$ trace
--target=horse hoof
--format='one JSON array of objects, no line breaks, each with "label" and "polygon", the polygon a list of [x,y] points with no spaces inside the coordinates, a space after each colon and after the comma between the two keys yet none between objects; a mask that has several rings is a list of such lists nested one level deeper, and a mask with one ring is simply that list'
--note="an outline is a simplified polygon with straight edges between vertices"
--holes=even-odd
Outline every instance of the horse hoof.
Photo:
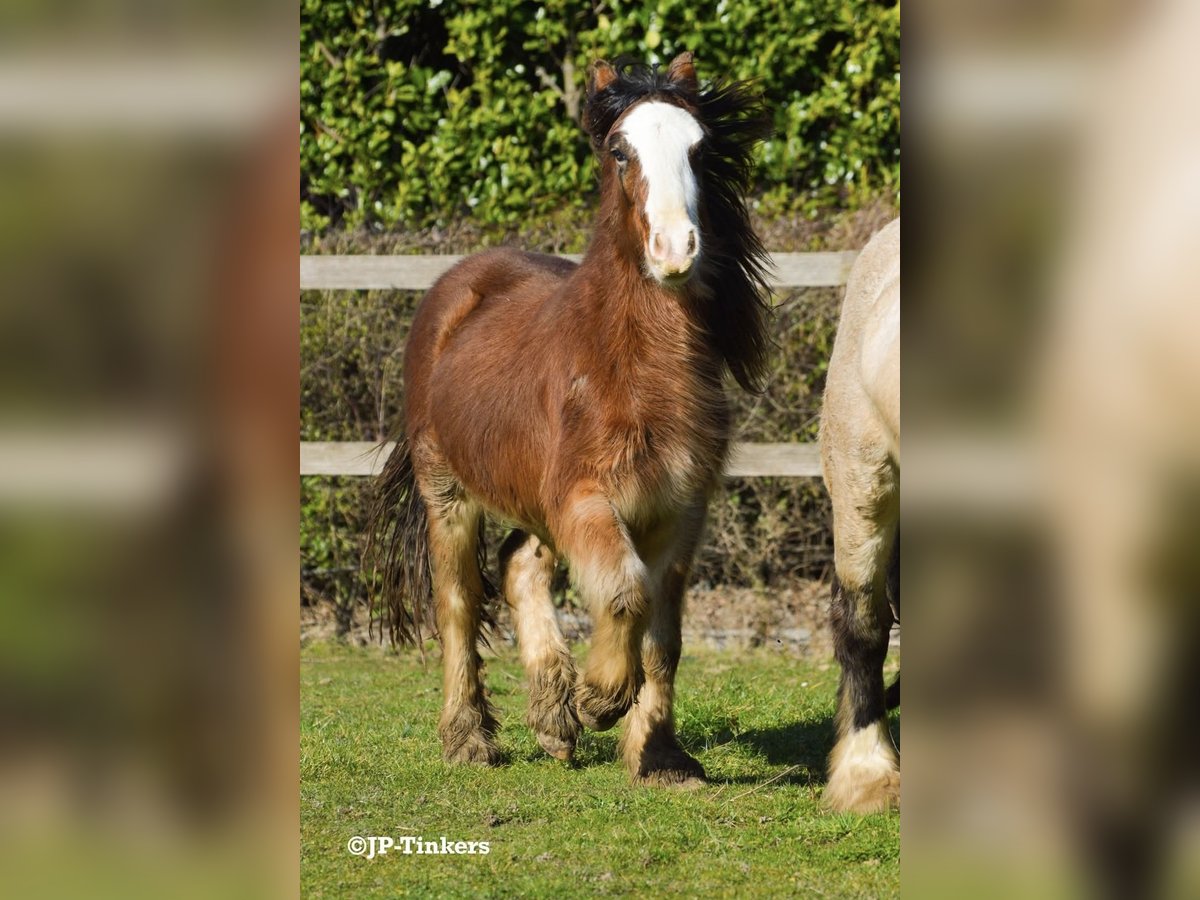
[{"label": "horse hoof", "polygon": [[610,730],[631,708],[636,691],[621,691],[614,696],[602,693],[584,681],[580,681],[576,688],[575,697],[575,704],[577,716],[584,726],[593,731],[600,732]]},{"label": "horse hoof", "polygon": [[484,735],[475,734],[469,736],[463,741],[453,744],[444,744],[443,751],[444,759],[451,764],[466,764],[490,766],[497,766],[501,764],[502,758],[499,750],[494,743]]},{"label": "horse hoof", "polygon": [[563,761],[569,761],[573,754],[576,743],[575,739],[566,740],[554,735],[538,732],[536,736],[539,744],[545,752],[554,758]]},{"label": "horse hoof", "polygon": [[884,773],[838,773],[830,778],[823,795],[823,804],[829,811],[862,814],[881,813],[900,809],[900,774],[897,770]]},{"label": "horse hoof", "polygon": [[678,790],[695,790],[707,784],[707,777],[703,766],[694,758],[679,748],[672,748],[664,752],[658,753],[652,751],[644,753],[642,760],[634,776],[634,783],[646,786],[668,787]]},{"label": "horse hoof", "polygon": [[578,712],[582,723],[587,729],[596,732],[602,732],[610,730],[617,724],[622,714],[618,713],[609,715],[593,716],[582,709]]},{"label": "horse hoof", "polygon": [[677,791],[693,791],[705,787],[708,783],[707,778],[690,775],[685,771],[681,770],[657,770],[644,776],[639,776],[634,782],[640,786],[666,788]]},{"label": "horse hoof", "polygon": [[548,754],[557,759],[566,760],[571,759],[581,728],[580,722],[572,705],[572,681],[567,680],[564,671],[536,678],[531,681],[528,722],[535,734],[540,745]]},{"label": "horse hoof", "polygon": [[634,781],[638,786],[661,787],[681,791],[690,791],[699,789],[707,785],[708,781],[702,770],[698,776],[688,769],[656,769],[637,776]]},{"label": "horse hoof", "polygon": [[840,737],[830,757],[829,778],[822,797],[824,806],[831,811],[857,813],[876,813],[898,808],[900,800],[900,779],[899,760],[885,721],[880,720],[867,727],[854,730]]}]

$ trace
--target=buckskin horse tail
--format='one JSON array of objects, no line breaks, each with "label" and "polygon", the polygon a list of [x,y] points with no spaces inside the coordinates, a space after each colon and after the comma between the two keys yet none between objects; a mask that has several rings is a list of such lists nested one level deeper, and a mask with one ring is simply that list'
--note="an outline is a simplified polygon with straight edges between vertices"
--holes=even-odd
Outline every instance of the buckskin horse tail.
[{"label": "buckskin horse tail", "polygon": [[423,634],[433,634],[432,593],[428,541],[428,524],[425,505],[416,484],[409,442],[402,430],[380,475],[374,480],[367,524],[367,537],[363,557],[363,570],[368,576],[373,622],[377,610],[381,639],[385,625],[392,644],[423,644]]}]

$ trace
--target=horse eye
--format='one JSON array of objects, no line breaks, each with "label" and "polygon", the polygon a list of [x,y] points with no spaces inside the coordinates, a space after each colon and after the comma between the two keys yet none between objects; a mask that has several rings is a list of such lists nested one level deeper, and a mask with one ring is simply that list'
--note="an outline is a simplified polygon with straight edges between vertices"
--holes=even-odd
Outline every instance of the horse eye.
[{"label": "horse eye", "polygon": [[613,147],[610,151],[613,157],[618,164],[625,164],[627,161],[627,157],[621,149],[617,147]]}]

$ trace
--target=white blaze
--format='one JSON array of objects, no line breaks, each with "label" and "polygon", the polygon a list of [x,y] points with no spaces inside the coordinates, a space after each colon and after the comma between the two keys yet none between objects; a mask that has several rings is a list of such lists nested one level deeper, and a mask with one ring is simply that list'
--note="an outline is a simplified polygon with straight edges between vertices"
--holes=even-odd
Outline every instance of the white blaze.
[{"label": "white blaze", "polygon": [[686,271],[699,249],[698,186],[689,159],[689,151],[703,138],[703,131],[694,117],[680,107],[664,102],[650,101],[632,109],[622,124],[621,131],[637,155],[647,186],[646,214],[650,231],[648,262],[658,276]]}]

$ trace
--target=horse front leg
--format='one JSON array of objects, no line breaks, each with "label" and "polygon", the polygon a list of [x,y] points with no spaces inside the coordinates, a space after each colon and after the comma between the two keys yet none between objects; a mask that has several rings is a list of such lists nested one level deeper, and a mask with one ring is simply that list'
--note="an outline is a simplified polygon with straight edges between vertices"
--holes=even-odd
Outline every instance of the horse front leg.
[{"label": "horse front leg", "polygon": [[900,789],[899,759],[887,721],[888,698],[883,673],[893,615],[889,598],[889,571],[898,529],[898,498],[875,478],[874,505],[848,492],[834,493],[835,569],[831,608],[831,621],[836,657],[841,667],[837,719],[837,741],[830,757],[828,782],[824,794],[825,805],[833,810],[864,813],[882,811],[899,805]]},{"label": "horse front leg", "polygon": [[660,585],[651,600],[648,623],[643,639],[642,656],[645,680],[627,720],[621,742],[622,755],[635,783],[691,788],[703,784],[706,776],[702,765],[682,749],[676,735],[673,708],[675,678],[681,654],[681,628],[685,591],[693,557],[703,524],[705,507],[701,505],[689,513],[671,536],[671,543],[653,560],[651,569]]},{"label": "horse front leg", "polygon": [[576,712],[583,725],[596,732],[611,729],[633,704],[644,679],[640,649],[648,609],[647,570],[609,499],[597,490],[585,486],[571,492],[555,531],[557,546],[568,561],[573,582],[582,595],[592,615],[593,631],[586,667],[577,682],[574,695]]}]

